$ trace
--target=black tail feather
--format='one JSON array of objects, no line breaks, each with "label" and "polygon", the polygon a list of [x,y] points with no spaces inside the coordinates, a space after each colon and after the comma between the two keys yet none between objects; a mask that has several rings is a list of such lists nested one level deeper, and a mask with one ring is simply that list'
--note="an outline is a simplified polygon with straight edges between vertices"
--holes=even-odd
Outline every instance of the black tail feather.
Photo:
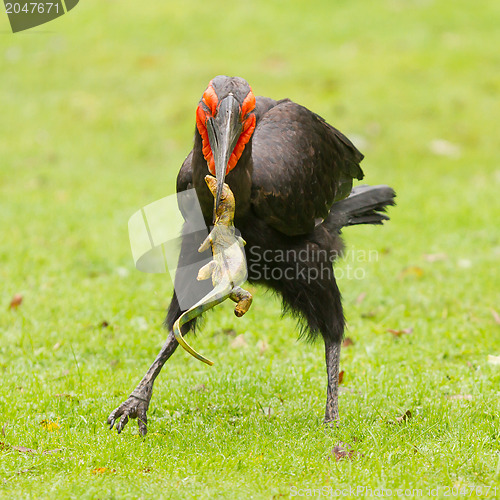
[{"label": "black tail feather", "polygon": [[396,195],[393,189],[385,185],[372,186],[364,185],[353,188],[350,195],[345,199],[335,203],[332,207],[328,216],[323,223],[329,231],[334,231],[339,232],[343,227],[360,224],[381,224],[390,218],[385,213],[388,206],[395,205],[394,199]]}]

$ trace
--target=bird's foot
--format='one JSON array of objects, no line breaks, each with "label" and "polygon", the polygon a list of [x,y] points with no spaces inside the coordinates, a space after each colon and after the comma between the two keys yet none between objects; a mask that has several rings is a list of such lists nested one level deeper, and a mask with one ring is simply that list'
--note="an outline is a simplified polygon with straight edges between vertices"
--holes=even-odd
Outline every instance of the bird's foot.
[{"label": "bird's foot", "polygon": [[120,433],[128,422],[129,418],[133,419],[137,418],[139,431],[142,436],[145,436],[147,432],[147,411],[149,407],[150,397],[145,391],[140,391],[136,390],[130,395],[128,399],[112,412],[108,418],[107,422],[111,430],[116,423],[117,432]]}]

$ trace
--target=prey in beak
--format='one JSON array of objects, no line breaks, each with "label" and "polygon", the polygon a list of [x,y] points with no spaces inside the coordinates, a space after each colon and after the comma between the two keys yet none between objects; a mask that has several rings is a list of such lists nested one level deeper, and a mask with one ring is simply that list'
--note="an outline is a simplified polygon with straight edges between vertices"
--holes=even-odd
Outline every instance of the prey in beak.
[{"label": "prey in beak", "polygon": [[[247,277],[247,268],[245,254],[243,248],[245,241],[235,233],[233,222],[235,209],[235,201],[234,196],[227,184],[223,184],[220,204],[213,229],[201,245],[198,251],[203,252],[211,248],[214,259],[199,269],[197,280],[203,280],[211,278],[214,286],[213,290],[180,316],[173,326],[173,332],[178,343],[188,352],[197,359],[209,365],[214,363],[196,351],[185,340],[182,333],[183,326],[206,311],[216,306],[228,298],[237,303],[234,311],[236,316],[240,317],[247,312],[252,302],[252,295],[241,287]],[[206,175],[205,180],[214,197],[217,191],[218,182],[212,175]]]}]

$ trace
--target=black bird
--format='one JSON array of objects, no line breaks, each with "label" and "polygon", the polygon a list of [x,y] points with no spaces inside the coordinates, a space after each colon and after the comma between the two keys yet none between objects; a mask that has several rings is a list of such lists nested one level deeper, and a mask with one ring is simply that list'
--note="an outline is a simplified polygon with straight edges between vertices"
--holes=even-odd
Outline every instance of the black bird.
[{"label": "black bird", "polygon": [[[298,318],[309,338],[324,337],[328,383],[325,422],[338,420],[338,384],[340,349],[344,331],[344,318],[340,293],[335,280],[332,262],[344,249],[340,234],[341,227],[358,224],[380,224],[389,218],[384,213],[387,206],[394,204],[395,192],[388,186],[362,186],[352,189],[353,180],[364,178],[359,164],[364,157],[345,136],[319,116],[306,108],[287,99],[277,101],[266,97],[255,97],[248,83],[243,78],[218,76],[210,82],[197,107],[194,146],[181,167],[177,180],[177,193],[195,188],[207,227],[212,223],[214,199],[203,179],[208,172],[216,176],[219,192],[225,180],[236,198],[235,225],[247,242],[246,251],[250,283],[263,283],[282,296],[284,312],[290,312]],[[147,433],[147,413],[155,380],[164,364],[178,346],[171,328],[178,317],[206,292],[196,280],[197,266],[189,266],[199,260],[198,247],[206,233],[197,233],[186,229],[183,233],[179,267],[187,271],[176,274],[175,289],[165,322],[169,333],[165,344],[146,374],[127,400],[111,413],[108,421],[111,429],[116,422],[119,433],[131,418],[138,418],[140,433]],[[185,226],[189,226],[189,210],[180,203],[180,208],[187,220]],[[192,323],[187,325],[187,330],[196,326]]]}]

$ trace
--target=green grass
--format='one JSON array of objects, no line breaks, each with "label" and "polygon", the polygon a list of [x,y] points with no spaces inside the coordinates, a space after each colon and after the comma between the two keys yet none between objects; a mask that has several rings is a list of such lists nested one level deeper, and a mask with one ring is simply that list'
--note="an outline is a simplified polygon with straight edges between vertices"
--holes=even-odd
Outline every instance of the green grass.
[{"label": "green grass", "polygon": [[[12,35],[5,15],[0,13],[0,295],[0,497],[11,498],[279,498],[298,488],[347,487],[421,488],[425,498],[428,488],[460,486],[500,487],[499,367],[488,362],[488,355],[499,355],[500,328],[490,311],[499,305],[500,215],[500,163],[498,158],[500,2],[398,0],[339,2],[207,2],[84,1],[66,16],[34,30]],[[220,73],[243,75],[258,94],[289,97],[317,111],[357,142],[367,157],[363,163],[367,183],[388,183],[398,191],[398,206],[391,211],[391,222],[382,228],[361,227],[345,230],[349,250],[376,250],[378,258],[368,262],[343,261],[339,269],[354,265],[365,273],[364,280],[340,279],[353,346],[343,349],[344,390],[340,396],[341,424],[337,430],[322,428],[326,383],[322,346],[298,342],[293,320],[280,318],[279,303],[262,289],[254,289],[255,303],[243,320],[236,319],[227,303],[208,316],[194,346],[217,363],[210,369],[179,350],[158,379],[149,414],[149,435],[141,440],[134,421],[120,436],[105,427],[106,416],[129,394],[156,354],[166,336],[160,325],[172,291],[168,277],[135,272],[129,249],[126,221],[138,208],[173,192],[176,172],[191,147],[196,103],[210,78]],[[351,459],[335,460],[331,449],[340,442],[349,443],[356,452]],[[443,139],[459,148],[443,155],[431,151],[434,140]],[[247,346],[234,347],[227,328],[244,335]],[[17,311],[7,309],[15,292],[25,298]],[[386,330],[413,328],[412,334],[396,337]],[[392,423],[408,409],[413,416],[405,424]],[[57,422],[60,429],[48,430],[40,422]],[[428,255],[442,254],[441,260],[429,261]],[[24,453],[13,448],[22,446],[36,451]]]}]

